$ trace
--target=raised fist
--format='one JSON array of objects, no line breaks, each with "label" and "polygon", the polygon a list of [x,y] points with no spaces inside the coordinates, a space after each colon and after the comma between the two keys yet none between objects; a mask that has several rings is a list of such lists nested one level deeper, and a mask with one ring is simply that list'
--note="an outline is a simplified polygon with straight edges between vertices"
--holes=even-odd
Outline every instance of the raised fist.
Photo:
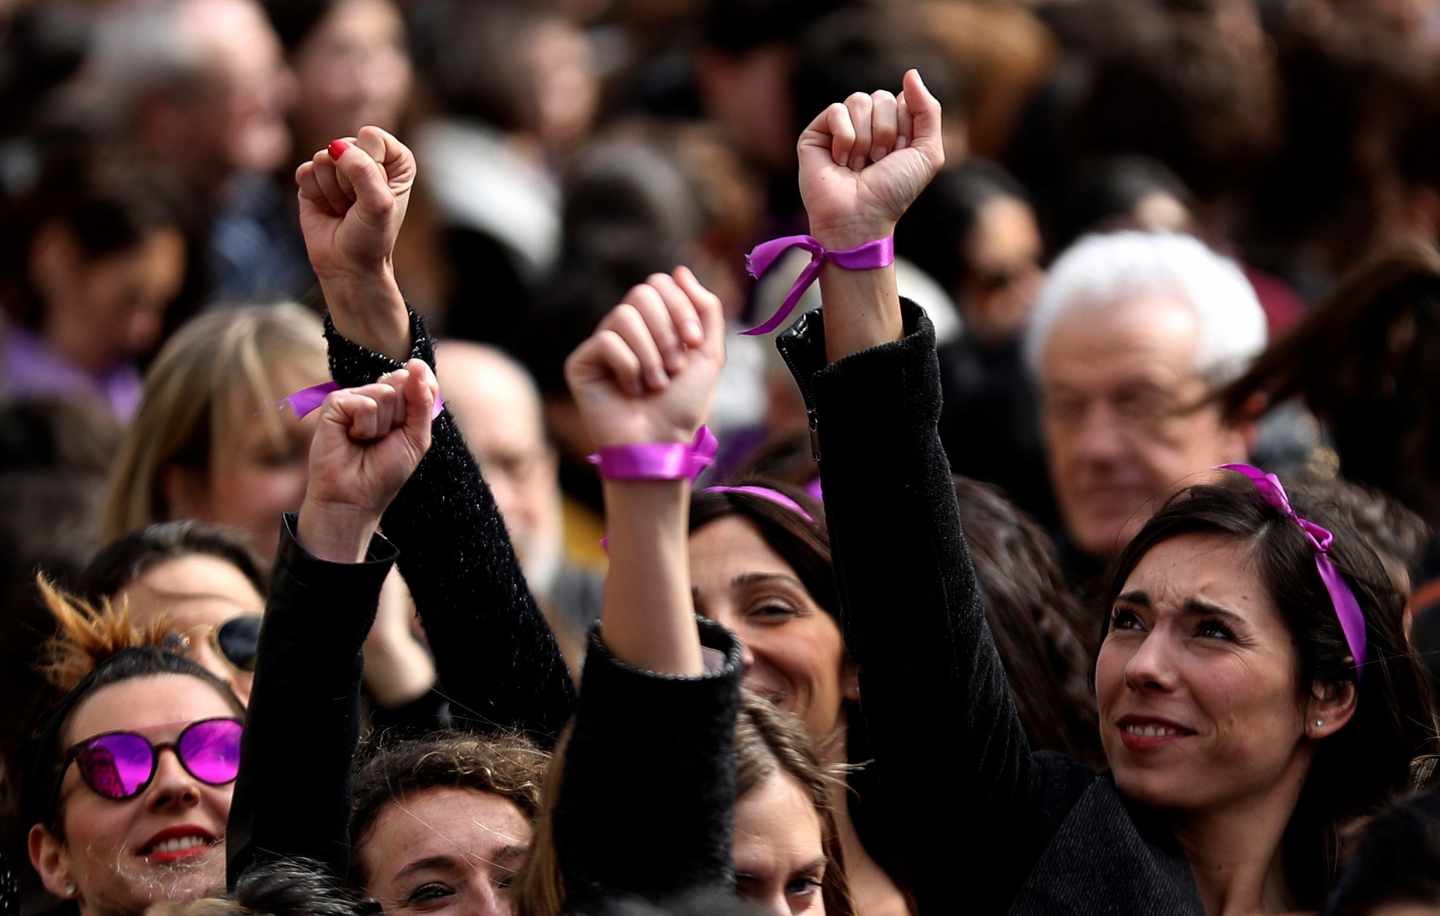
[{"label": "raised fist", "polygon": [[829,249],[847,248],[891,235],[898,220],[944,164],[940,104],[927,89],[916,70],[907,71],[899,98],[889,92],[856,93],[822,111],[803,132],[798,143],[800,192],[810,221],[811,234]]}]

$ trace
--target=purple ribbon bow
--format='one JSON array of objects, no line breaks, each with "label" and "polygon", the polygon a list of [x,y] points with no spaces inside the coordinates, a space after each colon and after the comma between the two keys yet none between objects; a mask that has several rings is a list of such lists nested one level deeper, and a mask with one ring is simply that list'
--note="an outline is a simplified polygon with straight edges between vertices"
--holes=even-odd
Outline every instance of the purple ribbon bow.
[{"label": "purple ribbon bow", "polygon": [[1263,500],[1296,522],[1314,549],[1316,567],[1330,597],[1358,671],[1364,663],[1367,643],[1364,616],[1356,598],[1329,556],[1334,538],[1332,532],[1313,522],[1298,515],[1292,507],[1282,484],[1275,475],[1248,464],[1224,464],[1221,468],[1239,473],[1250,479]]},{"label": "purple ribbon bow", "polygon": [[750,276],[757,279],[767,271],[782,254],[792,248],[801,248],[811,253],[811,260],[795,281],[779,309],[766,321],[741,333],[748,335],[763,335],[774,331],[787,319],[804,293],[817,279],[823,266],[827,261],[848,270],[866,270],[884,267],[894,263],[894,242],[892,237],[871,241],[850,249],[830,251],[811,235],[796,235],[773,239],[757,246],[746,256],[746,266]]},{"label": "purple ribbon bow", "polygon": [[[320,407],[329,394],[342,388],[337,382],[329,381],[301,389],[282,399],[278,405],[282,408],[288,406],[294,413],[297,419],[302,419]],[[444,407],[443,397],[437,394],[436,401],[432,414],[432,419],[439,416]]]}]

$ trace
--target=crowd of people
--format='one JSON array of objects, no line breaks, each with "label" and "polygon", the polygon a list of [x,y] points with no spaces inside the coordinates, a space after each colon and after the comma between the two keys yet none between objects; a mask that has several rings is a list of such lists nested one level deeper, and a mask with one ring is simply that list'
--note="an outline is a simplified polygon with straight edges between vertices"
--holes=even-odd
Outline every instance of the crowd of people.
[{"label": "crowd of people", "polygon": [[356,916],[360,914],[906,916],[937,913],[1407,916],[1440,906],[1440,4],[1432,0],[635,0],[16,0],[0,4],[0,310],[0,916]]}]

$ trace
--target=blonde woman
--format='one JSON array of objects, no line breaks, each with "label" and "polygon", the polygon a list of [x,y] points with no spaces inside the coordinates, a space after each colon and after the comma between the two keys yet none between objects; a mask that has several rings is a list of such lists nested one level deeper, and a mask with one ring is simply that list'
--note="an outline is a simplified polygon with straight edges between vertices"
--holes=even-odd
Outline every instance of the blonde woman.
[{"label": "blonde woman", "polygon": [[290,392],[329,379],[321,320],[297,304],[231,307],[205,313],[186,324],[161,350],[146,376],[140,408],[121,448],[110,485],[102,523],[107,541],[155,522],[184,518],[220,523],[244,531],[258,555],[268,560],[276,552],[278,516],[298,509],[304,493],[311,426],[276,405]]}]

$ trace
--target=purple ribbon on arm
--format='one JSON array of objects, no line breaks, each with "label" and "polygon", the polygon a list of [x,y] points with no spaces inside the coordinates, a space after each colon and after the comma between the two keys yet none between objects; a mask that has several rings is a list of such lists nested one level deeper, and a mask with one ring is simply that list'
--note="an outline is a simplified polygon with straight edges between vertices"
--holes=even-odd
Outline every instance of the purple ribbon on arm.
[{"label": "purple ribbon on arm", "polygon": [[1357,669],[1364,664],[1367,643],[1364,614],[1351,590],[1329,556],[1334,538],[1332,532],[1313,522],[1298,515],[1292,507],[1283,486],[1275,475],[1248,464],[1224,464],[1220,468],[1242,474],[1252,482],[1263,500],[1296,522],[1314,549],[1316,568],[1328,592]]},{"label": "purple ribbon on arm", "polygon": [[602,478],[612,480],[670,480],[687,479],[693,483],[713,461],[718,451],[718,440],[707,426],[700,426],[691,443],[645,443],[603,448],[588,457],[590,463],[596,465]]},{"label": "purple ribbon on arm", "polygon": [[[283,408],[288,406],[294,413],[297,419],[302,419],[320,407],[330,393],[340,390],[342,386],[333,381],[307,387],[294,392],[281,400],[278,406]],[[432,414],[432,419],[439,416],[444,407],[443,398],[438,393]]]},{"label": "purple ribbon on arm", "polygon": [[757,245],[746,257],[747,272],[756,280],[767,271],[781,255],[793,247],[811,252],[811,260],[795,281],[779,309],[770,318],[758,325],[741,333],[754,336],[771,333],[788,318],[805,292],[817,279],[825,263],[829,262],[848,270],[866,270],[886,267],[894,263],[894,245],[893,236],[868,242],[854,248],[834,251],[825,249],[817,239],[809,235],[797,235],[777,238]]}]

